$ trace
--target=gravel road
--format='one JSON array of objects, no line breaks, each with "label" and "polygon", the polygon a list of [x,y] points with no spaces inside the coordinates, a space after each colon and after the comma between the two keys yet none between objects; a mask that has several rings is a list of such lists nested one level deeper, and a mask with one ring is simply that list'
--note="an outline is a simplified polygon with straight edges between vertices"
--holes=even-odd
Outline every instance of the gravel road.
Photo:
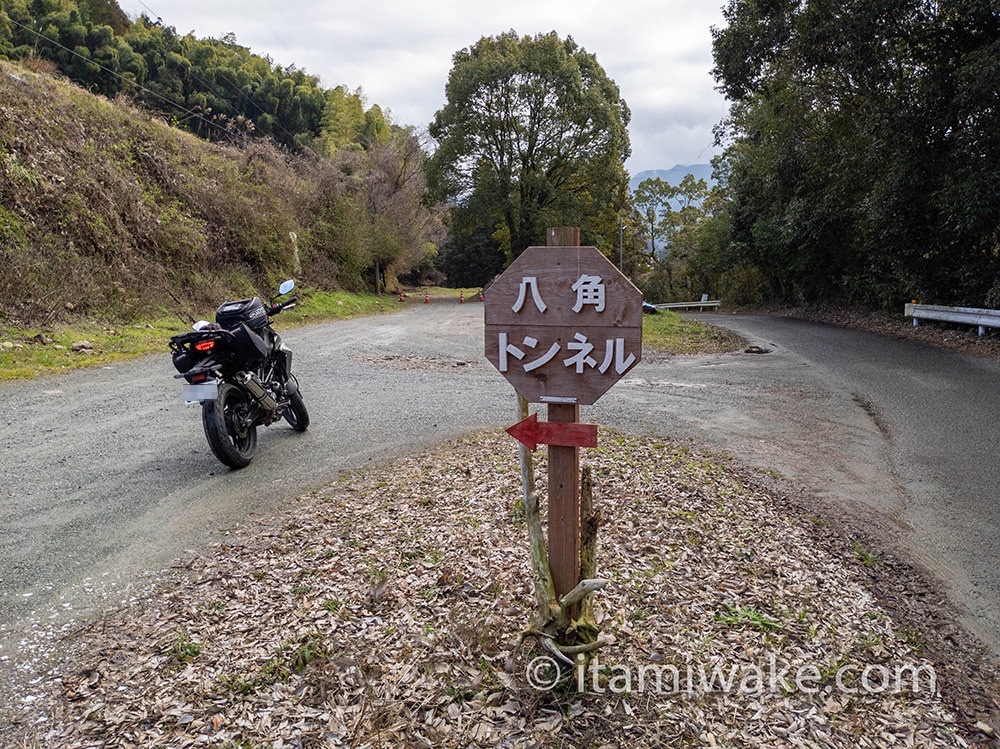
[{"label": "gravel road", "polygon": [[[0,420],[0,493],[0,669],[14,657],[26,630],[84,616],[125,596],[148,575],[251,515],[276,509],[284,499],[336,480],[340,473],[476,430],[506,426],[516,420],[513,390],[483,357],[482,304],[435,303],[408,307],[400,314],[311,326],[284,332],[311,416],[310,430],[299,435],[282,423],[260,431],[258,455],[243,471],[228,471],[208,452],[197,407],[184,407],[167,353],[125,364],[0,386],[5,413]],[[888,370],[885,391],[852,383],[853,373],[822,364],[823,338],[801,351],[802,341],[782,344],[774,328],[742,327],[723,314],[707,318],[739,330],[771,353],[646,358],[581,418],[586,421],[635,432],[691,438],[782,475],[805,491],[845,506],[873,508],[892,521],[902,542],[944,577],[955,600],[968,608],[967,623],[995,646],[1000,639],[1000,596],[996,587],[997,511],[985,495],[964,506],[963,475],[996,484],[995,476],[976,472],[975,455],[951,468],[944,448],[928,457],[904,435],[908,416],[888,413],[899,404],[883,397],[903,387],[898,378],[935,389],[956,370],[972,370],[980,388],[1000,373],[996,366],[911,343],[812,325],[799,331],[806,338],[831,335],[860,369]],[[980,435],[983,449],[996,455],[997,400],[974,405],[992,426]],[[953,391],[953,398],[908,404],[910,408],[948,409],[964,396]],[[888,353],[887,341],[903,352],[897,364],[863,358]],[[962,436],[957,418],[947,440]]]},{"label": "gravel road", "polygon": [[168,355],[0,387],[5,405],[0,431],[4,457],[0,473],[0,526],[0,627],[9,628],[35,611],[34,618],[85,613],[105,592],[114,597],[120,580],[133,580],[136,572],[156,569],[253,513],[274,509],[282,499],[337,479],[341,471],[510,420],[515,411],[512,392],[482,356],[482,305],[431,304],[403,313],[283,331],[311,415],[310,429],[299,435],[282,422],[260,430],[257,456],[247,469],[231,472],[215,460],[206,443],[197,406],[184,406]]}]

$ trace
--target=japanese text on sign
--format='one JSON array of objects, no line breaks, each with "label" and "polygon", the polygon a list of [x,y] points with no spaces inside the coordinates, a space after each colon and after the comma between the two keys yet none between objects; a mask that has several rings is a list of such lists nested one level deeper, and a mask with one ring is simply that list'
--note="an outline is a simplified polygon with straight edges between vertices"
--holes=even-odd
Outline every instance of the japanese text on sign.
[{"label": "japanese text on sign", "polygon": [[[620,337],[607,339],[595,345],[584,333],[575,332],[572,339],[565,344],[566,352],[557,340],[546,347],[538,348],[539,341],[535,336],[526,335],[517,343],[511,341],[508,332],[499,332],[499,371],[508,372],[512,363],[510,358],[516,359],[526,372],[531,372],[557,358],[561,352],[569,355],[559,360],[566,367],[572,367],[577,374],[584,374],[589,367],[603,374],[613,367],[615,372],[620,375],[629,369],[636,361],[635,354],[627,353],[625,339]],[[578,313],[586,306],[593,306],[596,313],[605,310],[605,286],[600,276],[582,274],[571,287],[576,296],[573,312]],[[518,296],[510,310],[518,314],[523,308],[529,295],[537,311],[543,314],[548,307],[541,295],[537,278],[532,276],[521,277]],[[538,356],[531,359],[525,349]],[[597,351],[600,361],[592,355]],[[598,348],[603,342],[603,349]]]},{"label": "japanese text on sign", "polygon": [[528,247],[484,293],[485,355],[528,402],[592,404],[641,360],[642,297],[640,291],[595,247]]}]

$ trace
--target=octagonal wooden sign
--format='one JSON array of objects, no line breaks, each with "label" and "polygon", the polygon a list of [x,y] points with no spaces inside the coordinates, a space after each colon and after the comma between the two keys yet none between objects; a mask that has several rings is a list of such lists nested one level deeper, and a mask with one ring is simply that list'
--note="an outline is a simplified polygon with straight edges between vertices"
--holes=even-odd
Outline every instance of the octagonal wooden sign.
[{"label": "octagonal wooden sign", "polygon": [[528,247],[484,293],[485,313],[485,352],[488,359],[529,402],[591,405],[641,360],[642,294],[596,247]]}]

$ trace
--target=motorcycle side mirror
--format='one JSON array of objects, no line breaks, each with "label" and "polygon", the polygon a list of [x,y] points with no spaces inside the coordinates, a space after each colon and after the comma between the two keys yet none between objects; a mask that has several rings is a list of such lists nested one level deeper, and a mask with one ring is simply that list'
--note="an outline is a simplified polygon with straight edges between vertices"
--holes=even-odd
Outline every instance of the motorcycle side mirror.
[{"label": "motorcycle side mirror", "polygon": [[288,293],[294,289],[295,283],[293,279],[290,279],[283,282],[279,287],[279,295],[283,295]]},{"label": "motorcycle side mirror", "polygon": [[199,320],[192,326],[195,331],[199,331],[212,324],[208,321],[204,320]]}]

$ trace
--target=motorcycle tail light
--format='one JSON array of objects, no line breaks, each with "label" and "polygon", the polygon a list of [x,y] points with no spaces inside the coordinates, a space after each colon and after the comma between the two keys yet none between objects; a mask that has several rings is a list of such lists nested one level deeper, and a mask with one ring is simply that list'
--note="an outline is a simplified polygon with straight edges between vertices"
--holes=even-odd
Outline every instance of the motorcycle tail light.
[{"label": "motorcycle tail light", "polygon": [[194,349],[202,353],[210,351],[215,348],[216,341],[213,339],[209,339],[207,340],[199,341],[194,344]]},{"label": "motorcycle tail light", "polygon": [[191,376],[189,381],[193,384],[201,383],[208,379],[208,373],[200,373],[195,375]]}]

